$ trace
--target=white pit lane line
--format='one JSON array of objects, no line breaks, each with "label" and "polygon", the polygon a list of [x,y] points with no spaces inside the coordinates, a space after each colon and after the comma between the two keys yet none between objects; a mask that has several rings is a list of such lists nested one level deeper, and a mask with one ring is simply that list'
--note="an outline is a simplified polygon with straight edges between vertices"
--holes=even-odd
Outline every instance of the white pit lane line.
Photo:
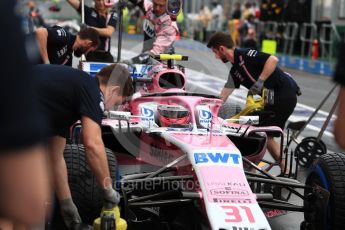
[{"label": "white pit lane line", "polygon": [[[188,82],[189,87],[198,88],[205,90],[215,95],[219,95],[220,92],[225,83],[225,80],[194,70],[186,68],[187,84]],[[290,116],[289,121],[294,121],[307,120],[313,112],[314,112],[315,108],[299,103],[297,103],[294,113]],[[317,123],[321,125],[308,124],[306,128],[317,133],[321,131],[322,126],[327,117],[329,113],[325,111],[319,110],[318,114],[314,117],[312,121],[320,121]],[[247,90],[244,88],[240,88],[239,90],[235,90],[228,100],[234,101],[244,105],[246,100],[246,94]],[[332,132],[332,124],[337,116],[333,115],[331,120],[328,126],[323,135],[325,135],[331,138],[335,138]],[[123,49],[122,52],[122,60],[126,60],[138,55],[138,53],[131,51]],[[113,54],[117,54],[117,49],[113,50]],[[302,110],[303,115],[300,114]]]}]

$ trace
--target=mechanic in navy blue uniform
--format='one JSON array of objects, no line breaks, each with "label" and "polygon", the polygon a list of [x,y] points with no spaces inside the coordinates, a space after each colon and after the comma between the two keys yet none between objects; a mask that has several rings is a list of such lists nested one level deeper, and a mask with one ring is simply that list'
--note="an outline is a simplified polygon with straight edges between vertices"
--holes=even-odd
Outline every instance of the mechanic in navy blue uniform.
[{"label": "mechanic in navy blue uniform", "polygon": [[335,121],[334,126],[334,130],[335,138],[340,147],[344,148],[345,150],[345,137],[344,139],[345,133],[345,80],[345,39],[344,37],[344,41],[341,43],[339,51],[338,61],[334,77],[335,82],[337,82],[340,86],[339,98],[337,114],[337,118]]},{"label": "mechanic in navy blue uniform", "polygon": [[[111,50],[111,38],[116,29],[117,19],[117,13],[110,13],[108,9],[105,5],[103,0],[94,0],[95,7],[93,8],[85,5],[84,7],[85,17],[85,21],[86,25],[91,27],[95,29],[100,35],[101,43],[97,50],[94,52],[90,52],[85,58],[89,61],[114,62],[114,59],[110,52]],[[77,0],[67,0],[70,5],[81,14],[81,1]]]},{"label": "mechanic in navy blue uniform", "polygon": [[0,0],[0,25],[2,32],[0,38],[2,55],[0,57],[1,80],[0,89],[0,107],[2,110],[0,114],[0,225],[0,229],[6,230],[17,229],[33,229],[44,222],[46,210],[46,203],[50,201],[50,185],[46,159],[46,154],[43,146],[40,142],[44,137],[44,130],[45,126],[42,117],[37,113],[36,102],[34,95],[32,67],[28,59],[35,56],[35,49],[39,57],[38,47],[37,49],[30,43],[30,47],[26,47],[24,41],[25,40],[22,32],[19,17],[15,14],[17,6],[15,0]]},{"label": "mechanic in navy blue uniform", "polygon": [[100,43],[99,35],[98,35],[97,31],[91,28],[84,28],[80,30],[76,36],[71,34],[61,27],[57,26],[45,28],[40,28],[36,30],[36,36],[40,49],[42,60],[44,64],[54,64],[72,66],[72,54],[79,58],[82,54],[86,54],[95,50],[96,50]]},{"label": "mechanic in navy blue uniform", "polygon": [[55,191],[60,203],[62,216],[67,227],[72,229],[82,222],[77,209],[72,199],[68,183],[67,170],[65,161],[63,155],[66,142],[65,134],[71,126],[79,120],[81,121],[83,129],[81,136],[85,148],[87,161],[99,184],[104,192],[104,199],[116,205],[119,201],[119,194],[113,189],[104,145],[102,140],[101,125],[104,110],[110,110],[115,105],[122,104],[125,99],[133,94],[133,89],[131,77],[127,69],[117,63],[104,68],[97,74],[96,78],[92,78],[86,73],[80,70],[65,66],[57,65],[38,65],[34,67],[34,72],[36,76],[36,90],[40,105],[40,112],[46,116],[50,128],[49,133],[50,138],[48,142],[48,148],[50,156]]},{"label": "mechanic in navy blue uniform", "polygon": [[[283,130],[287,120],[294,110],[297,102],[297,94],[300,94],[299,87],[292,77],[287,73],[283,71],[277,66],[278,60],[275,56],[260,52],[253,49],[240,49],[234,48],[234,45],[230,35],[220,32],[216,32],[210,39],[207,46],[215,53],[216,58],[221,60],[225,63],[230,61],[232,65],[230,72],[229,78],[221,92],[220,96],[224,102],[226,101],[230,94],[233,92],[232,83],[233,82],[235,88],[239,88],[241,84],[252,92],[252,93],[261,95],[263,87],[274,91],[274,105],[264,107],[265,111],[270,111],[274,112],[275,116],[268,120],[260,121],[260,125],[269,126],[278,126]],[[280,159],[280,146],[274,139],[274,135],[268,134],[268,149],[276,161]],[[282,161],[280,166],[282,170],[285,168],[285,160]]]}]

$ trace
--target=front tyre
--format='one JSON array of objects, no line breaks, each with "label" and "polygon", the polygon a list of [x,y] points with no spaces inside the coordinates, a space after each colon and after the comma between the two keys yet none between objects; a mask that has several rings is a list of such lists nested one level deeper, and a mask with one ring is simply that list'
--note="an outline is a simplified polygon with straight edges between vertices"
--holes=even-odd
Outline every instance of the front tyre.
[{"label": "front tyre", "polygon": [[[324,230],[339,230],[344,229],[345,223],[345,155],[340,153],[327,153],[329,154],[322,155],[316,160],[306,180],[306,185],[314,187],[316,185],[321,187],[328,191],[330,194],[328,202],[324,208],[315,208],[319,205],[314,206],[312,213],[305,213],[305,219],[308,224],[313,225],[307,229]],[[313,191],[306,189],[305,192],[306,196]]]},{"label": "front tyre", "polygon": [[222,118],[223,119],[229,119],[237,114],[241,111],[241,107],[238,105],[233,103],[225,102],[220,108],[218,113],[218,117]]},{"label": "front tyre", "polygon": [[[80,215],[84,223],[92,224],[94,220],[99,217],[103,204],[103,200],[102,189],[98,184],[95,177],[91,171],[87,162],[85,155],[85,149],[83,145],[77,145],[74,144],[70,145],[66,145],[64,155],[67,167],[69,184],[72,195],[73,200],[77,207]],[[113,187],[115,188],[116,179],[117,175],[117,162],[114,154],[110,149],[106,149],[109,170],[113,183]]]}]

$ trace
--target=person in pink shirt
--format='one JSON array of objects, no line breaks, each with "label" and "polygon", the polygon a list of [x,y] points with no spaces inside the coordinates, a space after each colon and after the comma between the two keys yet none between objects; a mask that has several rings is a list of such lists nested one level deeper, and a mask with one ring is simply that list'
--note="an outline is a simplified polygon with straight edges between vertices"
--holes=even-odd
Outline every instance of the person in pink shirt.
[{"label": "person in pink shirt", "polygon": [[144,12],[145,18],[143,25],[144,37],[143,53],[136,57],[132,58],[129,62],[136,63],[143,63],[148,60],[149,57],[153,55],[158,55],[165,52],[171,48],[176,38],[176,36],[179,32],[175,19],[170,16],[167,12],[166,7],[168,0],[153,0],[152,2],[148,0],[129,0],[134,4],[140,7],[140,9]]}]

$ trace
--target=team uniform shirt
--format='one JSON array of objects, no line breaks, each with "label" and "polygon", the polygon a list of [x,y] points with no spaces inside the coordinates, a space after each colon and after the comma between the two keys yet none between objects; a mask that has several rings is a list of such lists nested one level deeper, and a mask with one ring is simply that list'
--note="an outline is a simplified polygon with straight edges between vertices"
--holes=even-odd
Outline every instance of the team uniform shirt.
[{"label": "team uniform shirt", "polygon": [[101,124],[104,109],[103,96],[99,88],[99,84],[97,78],[93,78],[86,73],[80,70],[65,66],[53,65],[38,65],[34,67],[36,90],[39,100],[40,108],[40,112],[46,115],[48,124],[50,125],[49,135],[61,135],[67,129],[84,116],[88,117],[97,123]]},{"label": "team uniform shirt", "polygon": [[[297,102],[297,94],[299,91],[297,84],[288,73],[283,72],[278,66],[273,73],[265,80],[264,85],[265,88],[270,89],[274,91],[274,104],[265,106],[264,110],[268,112],[272,112],[272,116],[268,118],[260,120],[260,126],[278,126],[283,130],[287,120],[294,110]],[[250,89],[258,79],[263,70],[265,64],[270,55],[251,49],[235,49],[234,54],[234,62],[229,74],[229,78],[224,88],[231,88],[231,82],[237,88],[242,85],[249,89]],[[277,136],[277,133],[266,133],[270,136]]]},{"label": "team uniform shirt", "polygon": [[63,65],[72,66],[73,50],[73,45],[77,37],[69,33],[64,29],[63,28],[58,26],[55,26],[53,27],[46,28],[48,32],[47,49],[49,60],[51,65],[52,64]]},{"label": "team uniform shirt", "polygon": [[339,52],[338,61],[334,77],[334,80],[343,86],[345,86],[345,43],[344,41],[341,45]]},{"label": "team uniform shirt", "polygon": [[[102,16],[93,8],[86,6],[84,6],[85,14],[85,23],[89,26],[95,27],[98,28],[106,28],[108,25],[113,27],[114,29],[116,28],[117,18],[117,14],[115,13],[111,13],[106,17]],[[104,37],[100,36],[100,39],[101,43],[97,49],[98,50],[106,51],[110,52],[111,44],[111,38],[109,37]],[[81,12],[81,6],[80,4],[78,11],[80,14]]]},{"label": "team uniform shirt", "polygon": [[[234,54],[234,62],[232,67],[230,71],[230,75],[233,80],[235,88],[239,88],[241,84],[250,90],[252,86],[258,79],[263,70],[265,64],[270,55],[265,53],[260,52],[256,50],[250,49],[235,49]],[[264,83],[264,87],[268,89],[272,89],[274,92],[275,100],[278,100],[282,98],[288,98],[295,97],[298,91],[298,87],[296,83],[289,74],[284,72],[277,66],[273,73],[268,78]],[[229,78],[226,84],[225,83],[225,88],[231,88],[231,82]]]},{"label": "team uniform shirt", "polygon": [[144,47],[143,51],[149,51],[156,55],[163,53],[168,48],[172,46],[175,40],[179,30],[176,22],[171,20],[170,16],[166,13],[158,17],[155,16],[153,12],[153,3],[148,0],[144,0],[142,3],[141,8],[144,12],[145,18],[143,25],[144,35]]},{"label": "team uniform shirt", "polygon": [[[4,54],[0,56],[1,79],[0,92],[0,106],[3,110],[0,114],[0,156],[8,151],[12,152],[29,147],[37,143],[43,138],[45,125],[37,112],[36,103],[33,93],[34,93],[32,68],[27,57],[33,55],[27,55],[24,43],[24,35],[22,34],[19,16],[15,16],[15,3],[18,1],[8,0],[0,0],[0,23],[3,33],[0,37],[0,41],[2,45],[1,52]],[[38,46],[36,47],[37,54],[39,54]],[[33,52],[35,48],[30,47]]]}]

